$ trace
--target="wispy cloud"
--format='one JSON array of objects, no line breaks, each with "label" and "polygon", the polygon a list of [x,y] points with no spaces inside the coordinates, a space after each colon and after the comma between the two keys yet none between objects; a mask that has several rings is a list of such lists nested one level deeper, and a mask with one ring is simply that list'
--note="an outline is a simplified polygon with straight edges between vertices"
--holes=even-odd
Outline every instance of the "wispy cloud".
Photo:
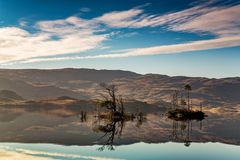
[{"label": "wispy cloud", "polygon": [[93,49],[100,47],[102,42],[108,39],[108,34],[98,34],[99,30],[88,23],[88,22],[76,17],[70,17],[64,20],[46,21],[37,22],[36,27],[37,31],[35,33],[31,33],[21,28],[15,27],[4,27],[0,28],[0,62],[6,62],[32,58],[32,57],[45,56],[57,55],[69,53],[77,53]]},{"label": "wispy cloud", "polygon": [[171,30],[178,31],[198,32],[203,33],[211,33],[218,36],[235,36],[240,35],[240,20],[239,22],[240,16],[240,5],[236,6],[234,6],[226,8],[226,7],[219,8],[207,13],[186,21],[184,23],[180,23],[172,24],[170,27]]},{"label": "wispy cloud", "polygon": [[[116,11],[108,13],[105,14],[99,17],[94,19],[96,21],[99,23],[103,23],[109,26],[110,27],[115,27],[119,28],[128,27],[137,27],[137,26],[133,24],[135,23],[139,20],[138,17],[140,15],[145,12],[141,9],[129,9],[131,10],[123,11]],[[144,26],[139,26],[142,27]]]},{"label": "wispy cloud", "polygon": [[196,32],[199,33],[206,32],[214,34],[218,36],[235,35],[240,33],[240,22],[237,20],[240,19],[240,5],[230,6],[212,6],[215,1],[209,1],[209,2],[181,11],[160,15],[152,15],[146,14],[142,8],[135,8],[125,11],[107,13],[100,17],[96,18],[100,23],[103,23],[110,27],[123,28],[127,27],[130,28],[155,27],[159,26],[163,26],[169,29],[169,30],[178,31]]},{"label": "wispy cloud", "polygon": [[[72,60],[81,59],[85,59],[106,58],[121,58],[125,57],[144,56],[149,55],[168,54],[172,54],[185,52],[194,51],[204,50],[213,49],[223,48],[227,47],[240,46],[240,39],[239,35],[234,37],[224,37],[215,39],[196,41],[187,43],[170,45],[156,46],[152,47],[140,48],[131,49],[120,51],[115,51],[115,53],[107,54],[102,54],[91,56],[74,56],[68,57],[40,58],[34,58],[21,61],[15,63],[31,63],[35,62],[54,61]],[[15,64],[14,62],[12,63],[8,63],[5,65]]]}]

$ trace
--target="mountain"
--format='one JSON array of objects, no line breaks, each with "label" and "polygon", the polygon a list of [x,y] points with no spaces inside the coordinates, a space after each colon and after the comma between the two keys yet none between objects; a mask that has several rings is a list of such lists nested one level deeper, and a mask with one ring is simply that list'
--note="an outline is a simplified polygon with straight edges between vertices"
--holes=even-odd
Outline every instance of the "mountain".
[{"label": "mountain", "polygon": [[178,89],[184,89],[184,84],[190,84],[192,87],[191,96],[194,100],[194,102],[202,102],[215,104],[223,103],[227,103],[236,104],[240,103],[240,99],[239,95],[240,91],[240,78],[238,77],[217,79],[212,79],[200,77],[190,77],[176,76],[172,77],[164,75],[150,74],[146,74],[148,75],[144,75],[129,79],[118,79],[114,80],[114,82],[122,93],[128,93],[127,97],[131,95],[134,99],[141,99],[147,101],[158,101],[159,98],[165,101],[170,101],[173,90]]},{"label": "mountain", "polygon": [[128,71],[114,70],[77,69],[66,68],[68,69],[36,70],[38,69],[13,69],[15,70],[7,69],[0,69],[0,90],[12,90],[26,99],[45,99],[61,97],[70,97],[80,99],[93,99],[98,98],[102,89],[98,84],[102,82],[107,83],[114,83],[118,89],[118,93],[122,95],[126,99],[134,99],[139,101],[143,101],[151,103],[162,103],[163,101],[170,102],[173,90],[178,89],[183,89],[184,84],[190,84],[192,87],[191,95],[194,103],[204,102],[206,104],[212,104],[216,105],[223,104],[236,104],[240,103],[240,99],[239,95],[240,91],[240,77],[225,78],[219,79],[199,77],[170,76],[155,74],[147,74],[143,75]]},{"label": "mountain", "polygon": [[0,77],[4,77],[9,79],[13,79],[26,81],[34,83],[50,83],[52,82],[57,83],[71,81],[79,81],[77,80],[85,81],[98,82],[96,83],[104,82],[106,83],[111,81],[114,79],[123,78],[121,77],[130,78],[135,77],[140,75],[133,72],[118,70],[104,70],[86,69],[82,69],[67,68],[63,69],[55,69],[47,70],[25,69],[0,69]]},{"label": "mountain", "polygon": [[26,82],[22,80],[14,80],[3,78],[0,77],[0,90],[10,90],[20,95],[25,99],[42,99],[56,97],[63,96],[67,95],[76,98],[87,98],[87,97],[80,93],[73,92],[73,91],[60,88],[53,85],[44,85],[40,86],[34,85],[28,82]]}]

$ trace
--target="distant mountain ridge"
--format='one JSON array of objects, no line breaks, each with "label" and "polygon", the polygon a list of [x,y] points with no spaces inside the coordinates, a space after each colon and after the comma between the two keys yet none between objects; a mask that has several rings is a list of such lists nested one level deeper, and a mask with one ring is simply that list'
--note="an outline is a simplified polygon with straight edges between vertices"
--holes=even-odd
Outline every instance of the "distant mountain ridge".
[{"label": "distant mountain ridge", "polygon": [[106,70],[84,69],[75,69],[68,68],[64,69],[41,70],[35,69],[0,69],[0,90],[12,90],[26,99],[45,99],[66,96],[79,99],[93,99],[98,97],[101,90],[98,84],[102,82],[107,83],[113,83],[117,85],[118,91],[125,98],[154,103],[162,101],[170,101],[171,94],[174,89],[181,89],[186,84],[190,84],[192,87],[191,95],[195,102],[200,102],[221,104],[222,103],[235,104],[240,103],[240,78],[238,77],[216,79],[212,78],[195,77],[175,76],[171,77],[166,75],[152,74],[141,75],[133,72],[118,70]]},{"label": "distant mountain ridge", "polygon": [[56,97],[68,95],[69,96],[77,98],[86,98],[86,97],[78,93],[73,92],[73,91],[60,88],[53,85],[37,86],[31,84],[22,80],[14,80],[0,77],[0,90],[9,90],[15,92],[20,95],[25,99],[42,99]]},{"label": "distant mountain ridge", "polygon": [[80,80],[84,81],[103,82],[109,82],[115,79],[124,77],[129,78],[135,77],[141,75],[136,73],[128,71],[116,70],[105,70],[85,69],[65,68],[63,69],[51,69],[47,70],[33,69],[0,69],[0,76],[11,79],[23,80],[37,83],[35,82],[45,83],[43,82],[60,81],[69,81]]}]

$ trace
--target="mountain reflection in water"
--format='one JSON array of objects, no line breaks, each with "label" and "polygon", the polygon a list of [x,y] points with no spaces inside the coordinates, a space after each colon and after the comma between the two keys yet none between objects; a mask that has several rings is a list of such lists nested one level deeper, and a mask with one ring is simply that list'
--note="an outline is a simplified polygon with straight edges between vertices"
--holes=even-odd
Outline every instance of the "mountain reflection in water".
[{"label": "mountain reflection in water", "polygon": [[224,159],[238,160],[240,147],[239,113],[235,112],[221,114],[213,112],[207,112],[208,117],[201,121],[192,120],[180,121],[169,119],[166,115],[167,109],[149,106],[141,106],[134,104],[130,107],[126,107],[126,112],[135,116],[130,119],[115,120],[97,117],[93,104],[84,103],[80,106],[57,106],[45,105],[41,106],[33,105],[13,105],[1,106],[0,111],[0,160],[15,160],[16,156],[18,159],[45,160],[69,160],[90,159],[94,160],[119,159],[186,159],[213,159],[226,160]]},{"label": "mountain reflection in water", "polygon": [[240,144],[240,123],[239,114],[229,116],[228,114],[224,115],[220,115],[212,113],[208,113],[208,117],[202,121],[176,121],[169,119],[164,115],[165,111],[158,109],[156,111],[150,110],[144,113],[144,119],[139,120],[138,118],[132,119],[125,121],[113,121],[96,118],[93,111],[66,107],[54,108],[48,107],[41,109],[33,106],[29,107],[20,106],[8,106],[0,108],[0,142],[7,142],[40,143],[51,143],[67,145],[92,145],[96,144],[104,146],[98,150],[108,149],[113,150],[115,146],[140,142],[151,143],[160,143],[172,141],[175,142],[180,142],[188,146],[193,142],[217,142],[238,145]]}]

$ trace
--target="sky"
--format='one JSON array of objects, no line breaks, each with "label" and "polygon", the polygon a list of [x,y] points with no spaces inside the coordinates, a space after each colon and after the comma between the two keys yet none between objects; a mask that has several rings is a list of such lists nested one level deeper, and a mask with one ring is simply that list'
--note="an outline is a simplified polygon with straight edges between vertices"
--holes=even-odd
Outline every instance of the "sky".
[{"label": "sky", "polygon": [[240,76],[240,1],[234,0],[201,0],[197,1],[185,0],[166,0],[168,1],[151,0],[75,0],[0,0],[0,68],[14,68],[18,69],[27,68],[38,68],[42,69],[63,68],[83,68],[128,70],[143,74],[150,73],[164,74],[174,76],[178,75],[216,78]]}]

